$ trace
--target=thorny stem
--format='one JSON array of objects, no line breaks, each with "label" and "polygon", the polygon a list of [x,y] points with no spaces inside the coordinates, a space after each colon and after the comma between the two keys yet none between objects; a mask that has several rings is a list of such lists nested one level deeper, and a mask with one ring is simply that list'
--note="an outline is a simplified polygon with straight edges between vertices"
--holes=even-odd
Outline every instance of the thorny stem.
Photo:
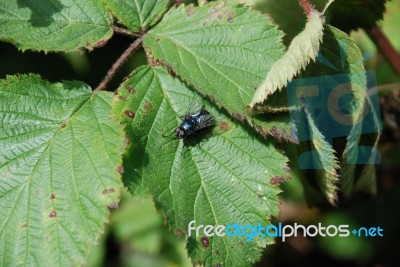
[{"label": "thorny stem", "polygon": [[400,55],[395,49],[386,36],[378,26],[375,26],[371,29],[366,31],[369,36],[373,41],[378,48],[379,52],[380,50],[384,56],[392,66],[396,72],[400,75]]},{"label": "thorny stem", "polygon": [[118,59],[113,65],[106,75],[103,80],[99,85],[94,91],[96,92],[104,90],[116,73],[122,66],[126,61],[131,54],[140,46],[146,34],[142,34],[144,35],[139,36],[129,47]]}]

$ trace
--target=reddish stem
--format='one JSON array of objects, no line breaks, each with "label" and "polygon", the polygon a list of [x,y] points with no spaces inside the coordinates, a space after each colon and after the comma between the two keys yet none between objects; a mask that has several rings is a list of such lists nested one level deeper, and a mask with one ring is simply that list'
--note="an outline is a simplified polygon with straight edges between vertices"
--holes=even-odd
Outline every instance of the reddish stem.
[{"label": "reddish stem", "polygon": [[126,61],[131,54],[140,46],[145,35],[144,34],[140,36],[129,46],[129,47],[120,57],[113,65],[106,75],[103,80],[99,85],[94,91],[96,92],[104,90],[112,79],[116,73],[122,66]]},{"label": "reddish stem", "polygon": [[299,3],[302,8],[308,17],[310,15],[313,9],[313,7],[310,3],[309,0],[299,0]]},{"label": "reddish stem", "polygon": [[371,29],[366,31],[369,36],[373,41],[378,48],[378,49],[384,56],[392,66],[399,76],[400,74],[400,55],[395,49],[386,36],[381,30],[378,26],[375,26]]}]

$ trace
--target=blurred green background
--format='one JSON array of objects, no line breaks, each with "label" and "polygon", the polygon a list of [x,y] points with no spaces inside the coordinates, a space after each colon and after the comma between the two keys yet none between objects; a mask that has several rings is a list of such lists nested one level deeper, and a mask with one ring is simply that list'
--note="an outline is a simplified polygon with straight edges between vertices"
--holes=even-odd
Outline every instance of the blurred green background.
[{"label": "blurred green background", "polygon": [[[354,227],[367,226],[379,226],[384,229],[384,238],[363,238],[351,236],[347,238],[291,238],[285,243],[280,242],[266,249],[263,259],[257,266],[400,266],[400,262],[397,247],[400,231],[396,229],[400,221],[400,130],[392,124],[393,118],[399,122],[400,114],[400,78],[364,31],[359,30],[350,34],[357,41],[366,59],[366,69],[376,70],[384,125],[379,148],[382,155],[382,163],[377,166],[377,195],[373,197],[365,195],[357,195],[352,200],[337,207],[311,207],[306,203],[302,184],[294,170],[293,179],[282,184],[283,192],[281,196],[281,215],[274,222],[313,224],[320,222],[324,224],[349,224]],[[159,266],[192,266],[185,250],[185,240],[175,236],[164,223],[164,218],[156,212],[151,199],[147,197],[133,197],[124,191],[119,209],[112,210],[109,224],[98,246],[94,249],[89,258],[88,266],[130,266],[134,267]],[[105,46],[90,52],[67,54],[20,52],[12,45],[7,43],[0,43],[0,78],[17,73],[38,73],[45,79],[54,82],[62,80],[81,80],[95,88],[115,61],[132,42],[130,37],[115,35]],[[246,0],[247,4],[269,15],[286,34],[284,41],[286,45],[303,28],[305,21],[304,15],[296,0]],[[400,0],[392,0],[387,5],[387,10],[384,19],[378,24],[396,49],[400,53]],[[138,66],[146,63],[146,57],[143,50],[139,50],[124,66],[109,86],[109,90],[115,90],[122,79]],[[325,1],[311,1],[321,10]]]}]

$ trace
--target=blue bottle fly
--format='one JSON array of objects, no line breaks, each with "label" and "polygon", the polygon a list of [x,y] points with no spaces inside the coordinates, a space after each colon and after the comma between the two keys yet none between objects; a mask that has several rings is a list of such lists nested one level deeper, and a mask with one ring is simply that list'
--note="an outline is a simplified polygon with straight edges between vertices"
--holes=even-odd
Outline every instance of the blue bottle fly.
[{"label": "blue bottle fly", "polygon": [[203,107],[196,111],[192,113],[187,114],[184,118],[180,125],[180,126],[175,129],[175,134],[176,138],[181,139],[185,139],[189,136],[200,132],[205,129],[216,125],[216,122],[214,118],[208,111],[204,109],[204,105]]}]

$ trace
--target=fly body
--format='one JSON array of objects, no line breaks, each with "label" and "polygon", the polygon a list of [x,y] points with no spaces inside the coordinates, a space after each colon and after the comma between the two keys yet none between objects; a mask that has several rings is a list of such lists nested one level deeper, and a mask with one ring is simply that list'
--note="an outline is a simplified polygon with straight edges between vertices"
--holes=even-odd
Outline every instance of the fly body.
[{"label": "fly body", "polygon": [[175,129],[175,134],[176,138],[181,139],[185,139],[189,136],[200,132],[204,129],[208,128],[209,127],[215,126],[216,123],[214,118],[208,111],[204,109],[204,105],[203,107],[196,111],[192,113],[187,114],[184,118],[180,125],[180,126]]}]

